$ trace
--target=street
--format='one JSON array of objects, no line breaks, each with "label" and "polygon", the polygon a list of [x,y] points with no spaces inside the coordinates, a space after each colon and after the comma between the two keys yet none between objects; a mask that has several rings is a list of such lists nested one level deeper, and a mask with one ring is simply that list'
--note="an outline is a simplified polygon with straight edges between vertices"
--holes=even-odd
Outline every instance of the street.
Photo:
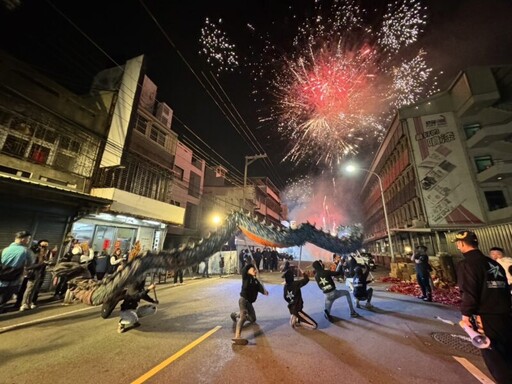
[{"label": "street", "polygon": [[[460,327],[441,321],[436,317],[456,323],[459,318],[458,310],[439,304],[422,302],[413,297],[385,292],[386,283],[374,283],[374,310],[359,309],[362,318],[351,319],[346,301],[342,298],[335,302],[332,313],[337,319],[331,324],[323,316],[324,297],[313,280],[302,289],[306,312],[318,322],[319,328],[315,331],[290,327],[288,310],[284,302],[281,273],[263,273],[261,278],[270,294],[267,298],[260,294],[255,304],[258,323],[244,327],[242,335],[250,340],[247,346],[232,346],[233,324],[229,314],[237,309],[241,281],[239,276],[189,280],[182,286],[174,286],[169,282],[157,286],[158,312],[153,316],[141,319],[142,326],[122,334],[116,333],[119,306],[107,321],[99,316],[100,308],[77,304],[65,307],[57,303],[45,304],[34,310],[22,313],[12,312],[0,315],[0,383],[133,383],[317,383],[337,381],[352,383],[489,383],[490,376],[479,354],[454,349],[435,340],[432,335],[464,335]],[[479,382],[470,371],[482,376]]]}]

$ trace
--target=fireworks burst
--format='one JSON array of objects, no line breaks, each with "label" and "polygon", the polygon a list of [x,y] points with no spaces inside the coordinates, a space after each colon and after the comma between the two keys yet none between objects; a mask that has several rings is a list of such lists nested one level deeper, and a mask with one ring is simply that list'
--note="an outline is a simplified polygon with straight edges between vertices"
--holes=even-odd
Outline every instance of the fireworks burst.
[{"label": "fireworks burst", "polygon": [[223,20],[219,20],[218,25],[207,18],[206,17],[205,24],[201,30],[200,45],[201,43],[202,48],[199,53],[205,55],[207,62],[214,70],[218,74],[227,71],[232,71],[239,65],[237,56],[235,52],[235,45],[230,43],[226,34],[219,27]]},{"label": "fireworks burst", "polygon": [[[299,162],[307,149],[317,153],[316,163],[323,162],[331,164],[341,156],[357,152],[359,136],[362,126],[371,126],[372,132],[381,129],[377,121],[369,121],[369,115],[366,106],[374,96],[370,90],[369,83],[373,82],[373,73],[367,70],[373,67],[374,55],[370,47],[365,47],[358,51],[350,52],[336,48],[334,53],[323,49],[315,56],[312,50],[308,57],[301,57],[296,61],[287,61],[286,73],[290,75],[277,77],[274,83],[277,97],[276,111],[279,117],[279,130],[285,135],[293,139],[294,145],[284,158]],[[317,150],[318,143],[322,144],[321,152]]]},{"label": "fireworks burst", "polygon": [[[380,10],[375,8],[374,2],[367,1],[372,7],[370,11],[361,6],[364,0],[314,0],[312,16],[303,19],[291,9],[286,18],[295,22],[286,29],[297,32],[285,39],[281,28],[278,40],[267,30],[261,33],[256,23],[246,23],[247,30],[255,40],[248,48],[252,58],[243,63],[251,72],[255,87],[252,97],[270,107],[260,115],[261,126],[271,126],[290,142],[284,159],[294,163],[324,164],[332,168],[348,155],[353,155],[380,142],[390,118],[398,107],[412,103],[433,92],[432,70],[427,64],[425,51],[413,47],[426,24],[426,9],[419,0],[396,0],[383,6]],[[231,69],[239,64],[233,46],[217,25],[207,20],[201,36],[202,51],[210,64],[218,67],[217,73]],[[280,25],[274,20],[270,25]]]},{"label": "fireworks burst", "polygon": [[274,75],[270,85],[270,91],[274,98],[270,114],[277,123],[279,132],[291,141],[285,160],[317,164],[326,164],[332,168],[346,155],[359,153],[362,144],[380,142],[387,122],[394,112],[389,107],[399,107],[417,100],[428,93],[427,82],[432,74],[425,61],[426,52],[422,50],[412,59],[407,59],[403,49],[415,43],[426,21],[425,9],[416,0],[400,0],[388,5],[379,23],[372,22],[368,12],[352,0],[334,0],[329,9],[323,10],[321,1],[315,3],[315,15],[300,25],[290,50],[280,50],[290,52],[269,71]]},{"label": "fireworks burst", "polygon": [[417,41],[418,35],[420,34],[422,26],[426,24],[426,17],[425,8],[421,6],[421,2],[414,0],[401,0],[388,5],[387,11],[383,17],[382,26],[378,33],[378,41],[383,49],[396,54],[402,47],[405,47]]}]

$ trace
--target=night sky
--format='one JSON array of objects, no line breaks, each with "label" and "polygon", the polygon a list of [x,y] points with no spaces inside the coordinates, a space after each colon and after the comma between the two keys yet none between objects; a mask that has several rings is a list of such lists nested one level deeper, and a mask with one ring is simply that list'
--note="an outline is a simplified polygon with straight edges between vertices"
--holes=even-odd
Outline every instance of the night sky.
[{"label": "night sky", "polygon": [[[258,141],[257,146],[248,144],[228,121],[203,88],[179,55],[178,51],[199,76],[211,76],[205,57],[198,54],[200,49],[199,36],[206,17],[216,21],[221,17],[223,30],[234,44],[241,63],[246,64],[256,48],[254,34],[267,35],[276,44],[285,47],[294,35],[299,20],[312,15],[314,1],[269,0],[249,1],[145,0],[144,4],[156,19],[156,24],[140,1],[29,0],[3,0],[0,15],[1,48],[16,57],[33,65],[43,73],[77,93],[87,93],[93,75],[104,68],[112,67],[140,54],[147,55],[147,75],[159,86],[157,99],[170,105],[176,116],[208,144],[211,148],[230,162],[232,166],[243,172],[244,156],[259,153],[261,148],[269,154],[274,167],[270,169],[269,163],[259,161],[250,167],[252,176],[268,175],[279,186],[284,186],[288,178],[309,172],[320,173],[323,166],[297,165],[287,162],[281,163],[288,140],[279,134],[272,124],[261,124],[257,119],[269,112],[272,97],[266,97],[264,102],[254,100],[254,85],[246,67],[242,65],[233,72],[221,74],[217,79]],[[445,90],[459,70],[472,65],[512,64],[512,2],[508,0],[431,0],[424,3],[428,8],[428,21],[415,46],[425,47],[428,54],[428,63],[439,77],[438,87]],[[192,139],[192,136],[178,121],[174,121],[173,130]],[[381,5],[386,2],[372,0],[371,4]],[[14,9],[8,10],[6,4],[14,4]],[[371,17],[378,19],[381,13],[377,12]],[[254,27],[254,32],[247,27],[248,22]]]}]

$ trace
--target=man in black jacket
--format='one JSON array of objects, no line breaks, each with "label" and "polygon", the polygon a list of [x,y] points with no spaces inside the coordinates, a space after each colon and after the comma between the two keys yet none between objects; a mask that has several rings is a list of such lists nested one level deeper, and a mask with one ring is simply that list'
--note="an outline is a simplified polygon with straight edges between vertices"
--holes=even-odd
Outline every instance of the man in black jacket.
[{"label": "man in black jacket", "polygon": [[432,299],[432,292],[431,283],[429,258],[427,254],[427,247],[423,245],[420,245],[415,248],[415,253],[411,256],[411,260],[415,263],[415,268],[416,272],[417,280],[422,292],[422,296],[418,298],[431,303]]},{"label": "man in black jacket", "polygon": [[247,264],[242,270],[242,288],[240,294],[239,305],[240,313],[233,312],[231,315],[232,320],[236,323],[235,337],[231,340],[236,344],[246,345],[249,342],[245,339],[241,338],[241,330],[246,320],[252,323],[256,321],[256,315],[253,304],[256,300],[259,292],[268,296],[268,292],[257,278],[257,270],[253,264]]},{"label": "man in black jacket", "polygon": [[335,300],[343,296],[346,297],[350,310],[351,317],[355,318],[360,316],[354,309],[349,291],[347,290],[336,289],[336,287],[332,277],[342,274],[342,270],[336,272],[324,269],[323,263],[319,260],[312,263],[312,265],[315,270],[315,279],[319,287],[325,295],[325,306],[324,315],[328,321],[334,321],[330,313],[333,304]]},{"label": "man in black jacket", "polygon": [[512,383],[512,323],[511,298],[505,272],[497,262],[486,256],[478,249],[478,239],[475,233],[468,231],[459,231],[454,240],[458,249],[464,255],[464,260],[458,264],[457,273],[458,282],[462,295],[461,311],[462,315],[461,325],[472,327],[472,322],[481,324],[482,330],[491,341],[491,348],[482,350],[482,355],[487,367],[498,384]]}]

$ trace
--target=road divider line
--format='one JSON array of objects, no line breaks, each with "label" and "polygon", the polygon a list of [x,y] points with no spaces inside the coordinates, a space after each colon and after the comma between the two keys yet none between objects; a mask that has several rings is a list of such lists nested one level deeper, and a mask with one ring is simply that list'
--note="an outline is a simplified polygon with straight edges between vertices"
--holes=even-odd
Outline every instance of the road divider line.
[{"label": "road divider line", "polygon": [[49,320],[57,318],[66,316],[72,314],[88,310],[95,308],[97,308],[97,306],[88,306],[90,307],[83,308],[68,312],[62,313],[55,315],[43,318],[15,324],[3,327],[0,328],[0,333],[6,332],[6,331],[14,329],[28,325],[40,323]]},{"label": "road divider line", "polygon": [[458,362],[469,372],[481,383],[486,384],[495,384],[495,382],[488,377],[481,371],[475,366],[466,359],[461,357],[453,356],[452,357]]},{"label": "road divider line", "polygon": [[160,371],[169,365],[183,355],[198,345],[220,329],[223,327],[217,326],[194,341],[183,348],[179,351],[162,362],[137,379],[130,384],[141,384],[158,373]]}]

